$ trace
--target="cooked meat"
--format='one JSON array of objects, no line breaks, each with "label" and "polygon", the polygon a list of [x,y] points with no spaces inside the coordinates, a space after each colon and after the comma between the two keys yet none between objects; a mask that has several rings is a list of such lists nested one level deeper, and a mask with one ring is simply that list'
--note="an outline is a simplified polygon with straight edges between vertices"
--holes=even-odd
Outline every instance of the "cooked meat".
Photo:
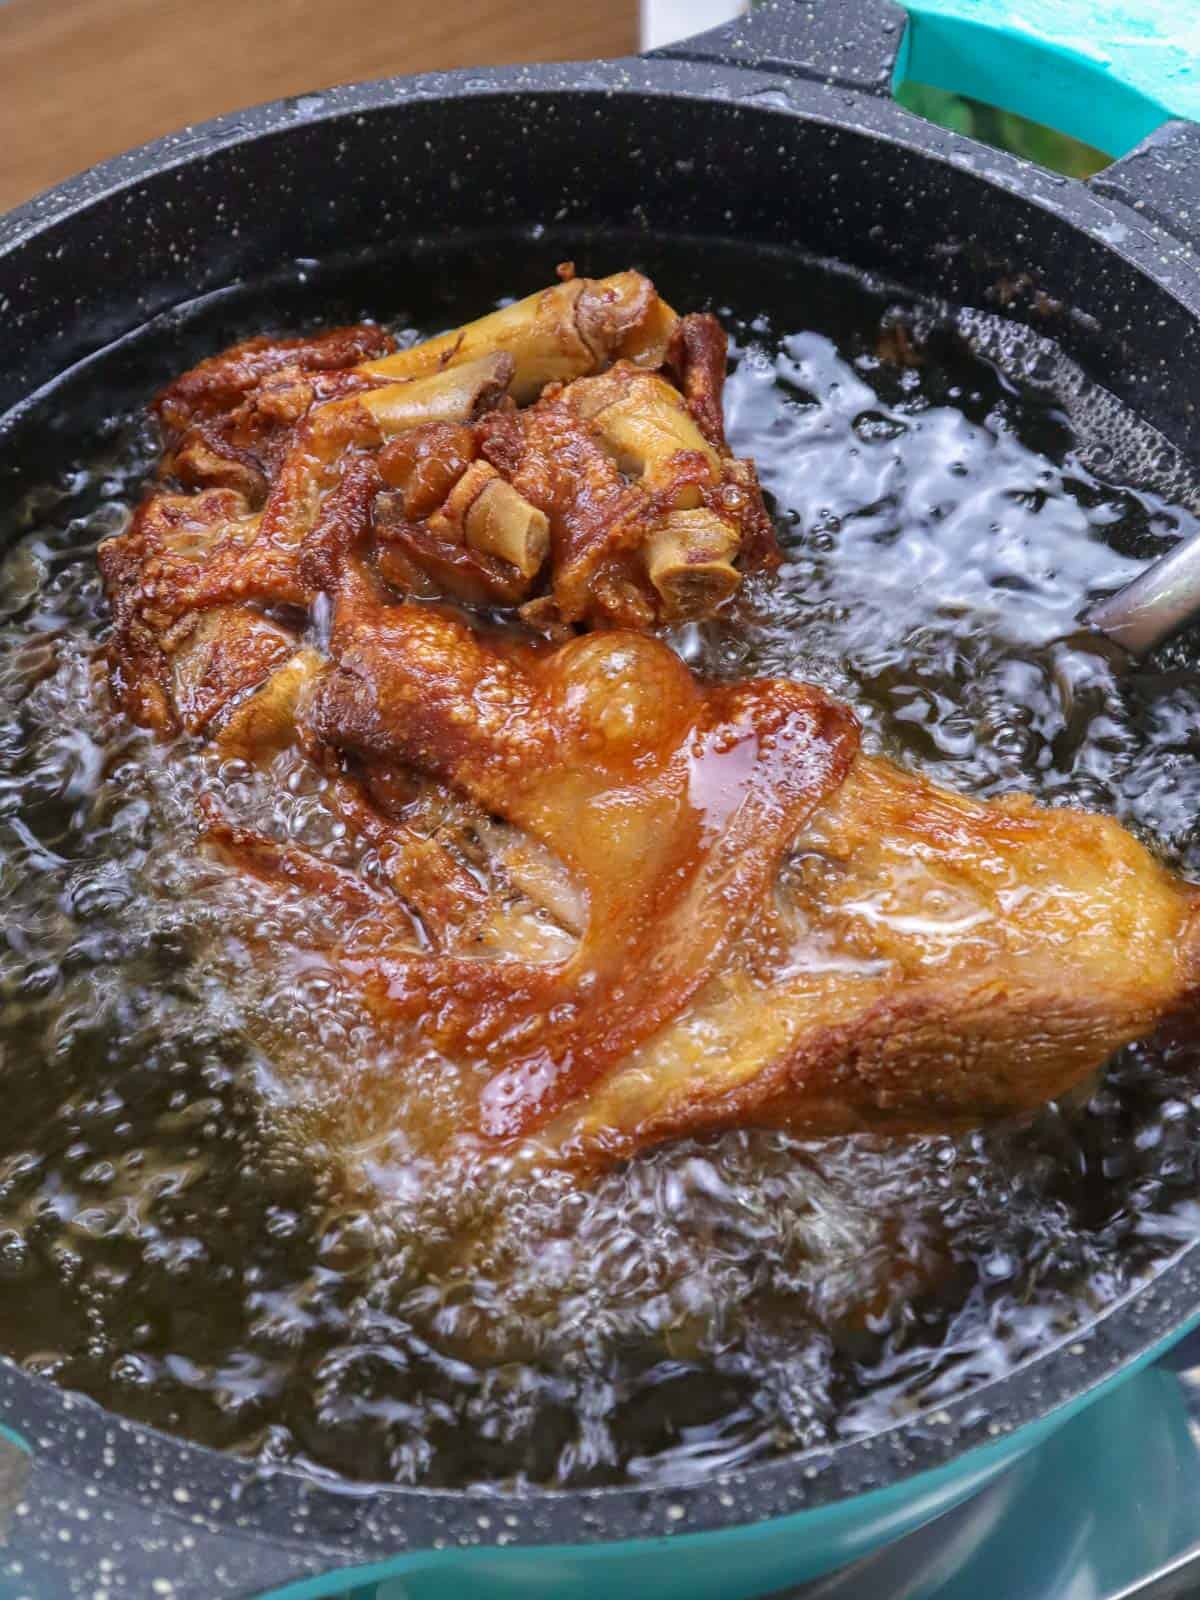
[{"label": "cooked meat", "polygon": [[519,1134],[569,1098],[585,1092],[686,1004],[763,903],[791,834],[819,800],[837,787],[858,739],[850,714],[807,686],[771,681],[703,691],[666,646],[641,636],[616,632],[585,636],[543,656],[522,660],[489,646],[458,621],[413,604],[388,607],[339,598],[330,650],[337,661],[318,693],[311,724],[318,740],[365,763],[415,768],[466,794],[487,815],[499,816],[552,853],[587,898],[588,922],[575,954],[560,968],[523,968],[520,962],[417,960],[408,952],[357,958],[356,970],[383,1014],[424,1019],[431,1038],[447,1051],[468,1052],[495,1067],[480,1101],[480,1126],[493,1136]]},{"label": "cooked meat", "polygon": [[429,343],[363,363],[381,338],[373,328],[283,344],[252,341],[180,378],[159,404],[170,431],[163,486],[99,556],[113,606],[112,683],[119,702],[139,722],[207,737],[215,754],[267,764],[288,749],[325,770],[329,803],[376,863],[371,879],[204,809],[207,837],[247,873],[305,887],[314,900],[313,937],[386,1028],[447,1062],[427,1108],[400,1082],[370,1108],[431,1149],[462,1133],[580,1162],[607,1159],[678,1133],[752,1121],[818,1133],[955,1126],[1023,1110],[1065,1090],[1200,989],[1200,894],[1172,877],[1115,821],[1012,797],[987,804],[952,794],[861,752],[854,717],[816,688],[777,679],[706,686],[648,629],[722,605],[746,572],[778,561],[751,464],[730,458],[720,420],[725,338],[712,317],[675,317],[644,278],[569,281]]},{"label": "cooked meat", "polygon": [[1173,878],[1112,818],[1038,806],[1019,794],[985,804],[950,792],[880,759],[859,755],[841,786],[798,829],[769,914],[696,998],[582,1105],[569,1107],[545,1132],[550,1146],[617,1153],[675,1134],[753,1122],[820,1136],[858,1130],[942,1131],[1030,1109],[1080,1082],[1122,1045],[1154,1029],[1164,1015],[1200,1000],[1200,891]]},{"label": "cooked meat", "polygon": [[246,340],[206,360],[170,384],[156,399],[155,408],[166,427],[179,431],[196,421],[229,413],[273,376],[290,369],[301,375],[345,369],[395,350],[395,342],[385,331],[369,323],[327,331],[309,338],[277,339],[261,336]]}]

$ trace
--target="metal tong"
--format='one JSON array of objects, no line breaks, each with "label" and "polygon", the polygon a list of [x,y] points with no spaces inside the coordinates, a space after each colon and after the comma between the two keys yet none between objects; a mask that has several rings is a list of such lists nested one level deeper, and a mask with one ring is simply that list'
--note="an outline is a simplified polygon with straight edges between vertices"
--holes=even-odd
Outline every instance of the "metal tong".
[{"label": "metal tong", "polygon": [[1084,623],[1106,634],[1134,654],[1141,654],[1153,648],[1200,611],[1200,534],[1196,534],[1153,563],[1121,589],[1092,606],[1083,617]]}]

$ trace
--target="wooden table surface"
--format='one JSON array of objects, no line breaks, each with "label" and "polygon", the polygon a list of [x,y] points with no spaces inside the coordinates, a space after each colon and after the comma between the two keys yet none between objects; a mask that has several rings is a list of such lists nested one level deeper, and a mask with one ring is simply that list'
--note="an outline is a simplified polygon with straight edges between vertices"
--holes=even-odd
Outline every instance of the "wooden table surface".
[{"label": "wooden table surface", "polygon": [[0,211],[112,154],[191,123],[261,101],[350,81],[408,72],[531,60],[559,60],[628,53],[637,47],[637,0],[603,0],[591,6],[548,0],[347,0],[325,5],[304,0],[3,0],[0,4]]}]

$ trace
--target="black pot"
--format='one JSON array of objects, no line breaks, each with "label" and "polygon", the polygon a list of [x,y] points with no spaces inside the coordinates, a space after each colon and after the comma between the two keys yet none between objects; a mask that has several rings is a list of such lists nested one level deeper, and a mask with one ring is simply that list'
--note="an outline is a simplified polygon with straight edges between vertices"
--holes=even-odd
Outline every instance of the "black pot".
[{"label": "black pot", "polygon": [[[626,263],[632,238],[736,239],[748,266],[793,250],[837,258],[956,302],[979,305],[1005,286],[1007,316],[1032,322],[1185,452],[1200,454],[1193,374],[1200,369],[1200,129],[1170,122],[1087,186],[1058,178],[914,118],[889,97],[905,16],[883,0],[829,1],[817,11],[786,2],[652,59],[437,75],[357,85],[265,106],[171,136],[74,179],[0,220],[0,410],[20,412],[47,385],[61,382],[74,410],[103,380],[103,406],[116,412],[167,377],[153,338],[220,315],[229,285],[252,283],[263,306],[291,304],[297,263],[453,250],[480,263],[575,254],[595,272]],[[11,1595],[253,1595],[295,1581],[294,1596],[340,1592],[319,1574],[356,1567],[362,1595],[457,1594],[468,1578],[493,1594],[630,1593],[727,1597],[765,1590],[841,1562],[957,1502],[1080,1407],[1177,1338],[1200,1313],[1200,1253],[1190,1244],[1148,1283],[1075,1336],[984,1388],[875,1436],[731,1472],[703,1485],[510,1496],[467,1492],[334,1488],[253,1467],[115,1418],[8,1363],[0,1364],[0,1410],[13,1440],[0,1451],[9,1532],[0,1567]]]}]

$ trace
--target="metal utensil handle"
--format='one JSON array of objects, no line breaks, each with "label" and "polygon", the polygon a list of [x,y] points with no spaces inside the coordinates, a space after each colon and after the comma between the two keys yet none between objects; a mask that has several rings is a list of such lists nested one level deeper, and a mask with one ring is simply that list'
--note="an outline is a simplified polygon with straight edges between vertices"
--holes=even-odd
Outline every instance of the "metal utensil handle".
[{"label": "metal utensil handle", "polygon": [[1084,618],[1087,624],[1100,630],[1135,654],[1141,654],[1155,647],[1200,611],[1200,535],[1195,535],[1151,565],[1128,584],[1089,609]]},{"label": "metal utensil handle", "polygon": [[1137,1582],[1108,1597],[1108,1600],[1193,1600],[1200,1588],[1200,1543],[1197,1543]]}]

